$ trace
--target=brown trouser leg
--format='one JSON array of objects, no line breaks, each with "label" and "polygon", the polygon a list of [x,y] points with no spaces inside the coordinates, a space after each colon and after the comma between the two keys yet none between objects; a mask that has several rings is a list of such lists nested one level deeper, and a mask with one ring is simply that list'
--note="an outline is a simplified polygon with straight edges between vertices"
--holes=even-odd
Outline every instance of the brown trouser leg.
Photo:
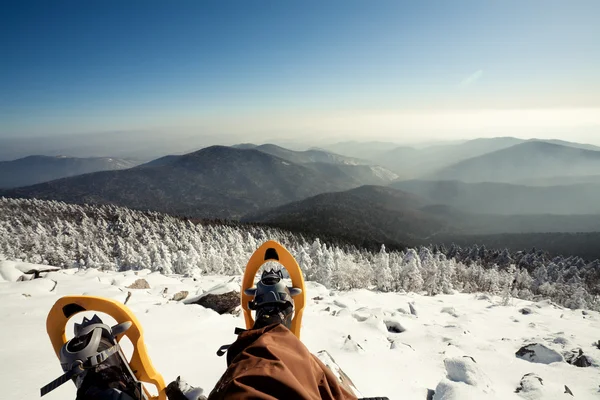
[{"label": "brown trouser leg", "polygon": [[259,329],[242,332],[228,350],[227,357],[228,368],[209,396],[209,400],[218,399],[262,399],[266,400],[299,399],[352,400],[356,398],[341,387],[332,373],[322,362],[312,355],[300,340],[283,325],[278,324]]}]

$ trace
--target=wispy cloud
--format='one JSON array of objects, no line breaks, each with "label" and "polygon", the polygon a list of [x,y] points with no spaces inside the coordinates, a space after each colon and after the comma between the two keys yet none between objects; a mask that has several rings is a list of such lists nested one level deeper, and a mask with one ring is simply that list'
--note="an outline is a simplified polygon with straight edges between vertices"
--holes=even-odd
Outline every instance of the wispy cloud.
[{"label": "wispy cloud", "polygon": [[472,85],[482,78],[483,74],[483,69],[482,71],[481,69],[476,71],[461,81],[459,86],[463,88],[468,87]]}]

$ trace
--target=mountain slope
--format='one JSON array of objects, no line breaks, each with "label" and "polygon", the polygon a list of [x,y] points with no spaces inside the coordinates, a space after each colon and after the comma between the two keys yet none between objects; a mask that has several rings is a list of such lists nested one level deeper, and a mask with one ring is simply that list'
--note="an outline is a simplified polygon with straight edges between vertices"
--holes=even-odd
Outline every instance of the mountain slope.
[{"label": "mountain slope", "polygon": [[390,188],[378,186],[364,186],[349,191],[323,194],[245,217],[244,220],[271,224],[289,229],[323,233],[353,239],[359,238],[368,241],[403,243],[415,237],[424,237],[447,229],[447,223],[444,218],[422,212],[421,208],[427,205],[427,201],[411,194]]},{"label": "mountain slope", "polygon": [[550,215],[509,215],[475,214],[461,211],[449,206],[435,204],[425,198],[389,187],[365,186],[342,192],[323,194],[243,217],[243,221],[264,223],[287,229],[344,237],[353,241],[376,242],[398,245],[405,244],[411,245],[431,241],[436,237],[448,237],[472,234],[525,233],[534,232],[595,232],[600,230],[600,215],[576,215],[572,216]]},{"label": "mountain slope", "polygon": [[322,173],[347,180],[354,186],[369,185],[384,185],[398,179],[398,175],[388,169],[375,165],[371,165],[368,161],[355,158],[347,157],[326,151],[315,149],[303,151],[295,151],[271,144],[262,145],[254,147],[254,149],[279,157],[293,163],[301,164]]},{"label": "mountain slope", "polygon": [[418,149],[410,147],[402,146],[393,148],[375,155],[378,163],[383,166],[405,177],[420,177],[444,167],[463,160],[515,145],[524,142],[524,140],[510,137],[498,137],[500,138],[482,139],[476,139],[457,144],[436,145]]},{"label": "mountain slope", "polygon": [[245,150],[219,146],[214,146],[181,156],[169,156],[138,167],[122,171],[101,172],[78,177],[68,178],[28,187],[0,192],[7,197],[30,197],[80,203],[116,204],[138,209],[147,209],[194,217],[217,218],[235,218],[261,208],[277,206],[328,191],[343,190],[356,186],[357,182],[346,175],[329,174],[312,168],[295,164],[256,150]]},{"label": "mountain slope", "polygon": [[48,156],[34,155],[12,161],[0,161],[0,188],[11,188],[36,184],[62,178],[100,171],[111,170],[120,170],[134,167],[137,163],[133,161],[129,160],[114,158],[80,158],[56,156]]},{"label": "mountain slope", "polygon": [[368,142],[356,141],[347,141],[345,142],[340,142],[323,146],[321,148],[334,153],[343,155],[345,156],[371,160],[376,160],[380,154],[400,146],[397,143],[373,141]]},{"label": "mountain slope", "polygon": [[264,144],[253,148],[256,150],[279,157],[288,161],[299,164],[314,163],[325,163],[351,165],[369,165],[368,161],[356,158],[349,157],[322,150],[312,149],[304,151],[297,151],[291,150],[272,144]]},{"label": "mountain slope", "polygon": [[583,176],[600,174],[600,151],[594,151],[565,146],[545,142],[531,141],[501,150],[465,160],[450,166],[430,175],[427,179],[436,180],[460,180],[466,182],[498,182],[511,183],[518,180],[550,178],[554,176]]},{"label": "mountain slope", "polygon": [[393,183],[389,186],[423,197],[436,204],[444,204],[467,212],[487,214],[600,214],[600,184],[585,184],[538,187],[489,182],[485,183],[466,183],[458,181],[427,181],[414,180]]},{"label": "mountain slope", "polygon": [[348,142],[326,147],[341,154],[343,154],[370,160],[375,163],[391,170],[398,174],[404,179],[434,178],[432,174],[444,168],[468,159],[481,156],[525,143],[549,143],[571,148],[600,151],[600,147],[590,145],[558,140],[545,140],[535,139],[527,140],[511,137],[498,137],[494,138],[481,138],[458,143],[434,145],[421,148],[395,145],[391,143]]}]

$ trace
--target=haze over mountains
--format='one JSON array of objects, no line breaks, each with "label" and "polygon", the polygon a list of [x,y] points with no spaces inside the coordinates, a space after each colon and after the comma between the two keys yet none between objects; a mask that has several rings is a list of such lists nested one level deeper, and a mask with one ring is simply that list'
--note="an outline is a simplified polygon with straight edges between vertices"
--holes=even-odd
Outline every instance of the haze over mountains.
[{"label": "haze over mountains", "polygon": [[595,232],[600,226],[600,213],[595,215],[507,215],[477,214],[461,211],[448,206],[436,204],[416,195],[387,187],[375,186],[365,186],[342,192],[321,194],[301,201],[288,204],[245,217],[246,221],[263,223],[295,230],[345,237],[353,240],[400,244],[401,243],[415,243],[453,235],[484,235],[504,233],[559,232]]},{"label": "haze over mountains", "polygon": [[94,158],[79,158],[60,156],[41,156],[30,156],[12,161],[0,161],[0,188],[10,188],[31,185],[56,179],[100,171],[111,170],[118,170],[130,168],[136,166],[137,162],[130,160],[123,159],[102,157]]},{"label": "haze over mountains", "polygon": [[[128,170],[102,172],[54,181],[4,192],[5,196],[30,197],[80,203],[112,203],[139,209],[146,209],[204,218],[238,218],[247,213],[301,199],[324,192],[342,190],[370,183],[389,183],[393,177],[384,180],[376,167],[371,174],[368,166],[340,165],[320,163],[296,164],[254,149],[239,149],[221,146],[214,146],[181,156],[168,156]],[[354,167],[362,168],[355,173]]]},{"label": "haze over mountains", "polygon": [[529,214],[600,214],[600,183],[545,186],[531,186],[489,182],[477,183],[467,183],[459,181],[438,181],[410,180],[394,182],[390,186],[422,197],[435,204],[442,204],[454,207],[465,212],[488,214],[518,215]]},{"label": "haze over mountains", "polygon": [[462,161],[445,168],[431,175],[431,177],[443,180],[460,180],[466,182],[496,182],[511,183],[517,180],[529,179],[530,180],[551,178],[555,176],[575,177],[600,174],[600,151],[588,150],[545,142],[539,142],[534,141],[519,144],[514,146]]},{"label": "haze over mountains", "polygon": [[495,138],[417,148],[404,147],[382,142],[358,143],[347,142],[332,146],[345,154],[315,148],[296,151],[272,144],[255,145],[213,146],[183,155],[168,155],[126,170],[97,172],[0,192],[4,196],[48,199],[79,203],[109,203],[145,210],[154,210],[196,218],[222,218],[264,223],[286,228],[347,238],[356,241],[415,244],[441,238],[498,234],[600,232],[600,147],[568,142]]}]

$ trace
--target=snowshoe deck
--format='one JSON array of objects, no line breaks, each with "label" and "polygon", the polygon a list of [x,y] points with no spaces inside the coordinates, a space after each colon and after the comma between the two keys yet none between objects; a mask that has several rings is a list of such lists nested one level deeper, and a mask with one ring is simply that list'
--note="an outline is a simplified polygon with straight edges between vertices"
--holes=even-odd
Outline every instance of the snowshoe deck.
[{"label": "snowshoe deck", "polygon": [[253,297],[245,293],[246,289],[253,288],[256,275],[261,266],[270,261],[277,262],[281,264],[287,271],[292,281],[294,287],[301,289],[301,293],[294,297],[294,316],[291,323],[291,331],[300,339],[301,323],[305,305],[305,286],[302,272],[297,262],[290,252],[282,245],[274,241],[267,241],[256,250],[248,261],[243,278],[241,292],[241,304],[243,309],[246,326],[247,329],[251,329],[254,324],[254,320],[249,307],[249,303]]},{"label": "snowshoe deck", "polygon": [[129,365],[138,380],[155,386],[158,392],[158,396],[152,396],[144,389],[148,398],[152,400],[166,400],[165,385],[163,378],[154,368],[148,355],[144,342],[142,326],[128,307],[121,303],[111,299],[89,296],[67,296],[59,299],[49,312],[46,325],[48,334],[57,357],[59,357],[61,348],[67,342],[66,331],[66,324],[70,318],[81,312],[92,311],[108,314],[120,324],[128,321],[132,323],[131,327],[117,338],[118,342],[123,336],[127,336],[133,345],[134,349]]}]

